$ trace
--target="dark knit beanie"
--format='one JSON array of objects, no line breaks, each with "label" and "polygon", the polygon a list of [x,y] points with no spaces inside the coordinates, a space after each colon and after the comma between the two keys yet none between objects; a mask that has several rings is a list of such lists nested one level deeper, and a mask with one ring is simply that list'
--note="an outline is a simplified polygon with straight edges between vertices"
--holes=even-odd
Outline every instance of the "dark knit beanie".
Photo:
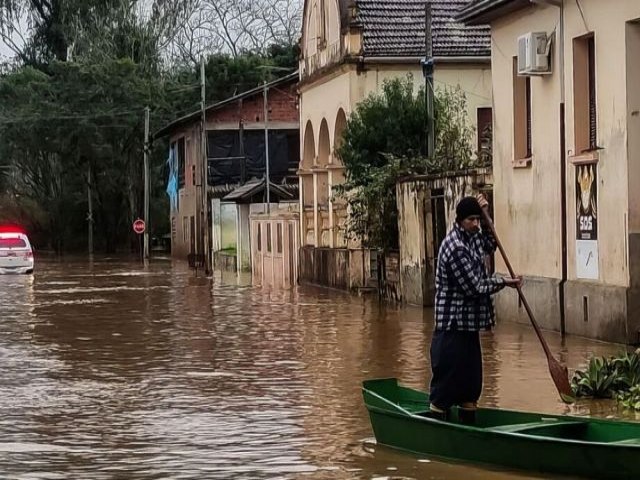
[{"label": "dark knit beanie", "polygon": [[476,198],[469,196],[460,200],[456,207],[456,222],[460,223],[463,220],[471,216],[482,216],[482,210]]}]

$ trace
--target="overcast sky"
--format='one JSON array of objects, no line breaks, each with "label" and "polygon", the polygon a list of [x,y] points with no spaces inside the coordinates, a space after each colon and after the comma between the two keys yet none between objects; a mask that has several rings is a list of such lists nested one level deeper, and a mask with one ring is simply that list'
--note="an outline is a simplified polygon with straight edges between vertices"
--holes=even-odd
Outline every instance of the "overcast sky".
[{"label": "overcast sky", "polygon": [[3,43],[0,43],[0,60],[5,60],[7,56],[11,54],[11,52],[7,46]]},{"label": "overcast sky", "polygon": [[[4,41],[0,39],[0,62],[5,60],[15,55],[13,51],[8,47]],[[25,33],[27,29],[26,20],[26,19],[20,22],[21,25],[20,30]],[[13,41],[18,45],[21,46],[22,43],[20,39],[19,35],[14,35]]]}]

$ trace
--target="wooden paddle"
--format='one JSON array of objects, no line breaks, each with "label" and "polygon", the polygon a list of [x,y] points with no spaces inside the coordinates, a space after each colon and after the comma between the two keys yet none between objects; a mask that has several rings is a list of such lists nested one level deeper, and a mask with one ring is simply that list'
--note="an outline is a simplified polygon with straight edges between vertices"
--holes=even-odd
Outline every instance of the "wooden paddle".
[{"label": "wooden paddle", "polygon": [[[525,308],[534,329],[542,345],[544,351],[547,358],[550,374],[562,400],[566,403],[572,403],[575,399],[568,378],[568,369],[554,358],[544,338],[521,288],[517,286],[517,291],[521,301]],[[512,278],[517,278],[496,232],[495,227],[488,213],[487,208],[482,208],[483,216],[485,222],[490,229],[494,237],[503,259]]]}]

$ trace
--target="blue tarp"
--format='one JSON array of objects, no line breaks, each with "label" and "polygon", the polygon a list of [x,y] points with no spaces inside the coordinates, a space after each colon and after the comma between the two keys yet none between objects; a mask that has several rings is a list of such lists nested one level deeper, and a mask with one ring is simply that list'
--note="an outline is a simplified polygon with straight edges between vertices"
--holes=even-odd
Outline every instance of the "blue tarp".
[{"label": "blue tarp", "polygon": [[178,160],[176,152],[176,145],[169,148],[169,154],[167,162],[169,174],[167,186],[166,190],[170,200],[170,207],[172,211],[178,210]]}]

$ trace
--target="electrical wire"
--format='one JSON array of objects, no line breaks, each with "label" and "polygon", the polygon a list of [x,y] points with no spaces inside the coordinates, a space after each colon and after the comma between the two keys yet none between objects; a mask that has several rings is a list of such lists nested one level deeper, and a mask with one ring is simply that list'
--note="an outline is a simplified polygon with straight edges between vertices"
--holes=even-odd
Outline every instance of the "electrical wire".
[{"label": "electrical wire", "polygon": [[435,83],[449,87],[453,89],[458,89],[458,88],[464,93],[469,95],[474,96],[487,101],[490,102],[493,100],[489,97],[484,96],[475,92],[469,91],[462,88],[461,88],[459,84],[455,85],[444,82],[434,79],[434,83]]},{"label": "electrical wire", "polygon": [[44,115],[18,116],[10,118],[6,117],[0,117],[0,124],[10,124],[31,121],[45,121],[68,120],[74,120],[91,119],[104,118],[128,116],[135,118],[143,112],[143,108],[139,110],[133,110],[98,114],[70,115],[54,115],[48,116]]},{"label": "electrical wire", "polygon": [[588,26],[583,10],[580,0],[576,0],[576,4],[580,12],[585,28],[588,32],[591,31]]}]

